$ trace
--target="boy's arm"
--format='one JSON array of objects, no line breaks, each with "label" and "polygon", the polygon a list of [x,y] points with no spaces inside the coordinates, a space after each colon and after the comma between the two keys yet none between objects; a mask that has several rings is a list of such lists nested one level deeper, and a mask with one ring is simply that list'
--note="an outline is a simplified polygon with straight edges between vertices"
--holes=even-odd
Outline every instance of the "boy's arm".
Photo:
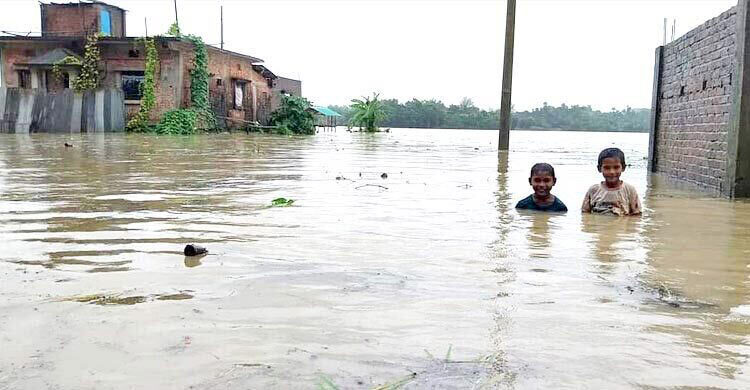
[{"label": "boy's arm", "polygon": [[641,215],[642,213],[642,208],[640,200],[637,192],[634,187],[632,187],[629,192],[630,192],[630,201],[629,199],[630,207],[630,215]]},{"label": "boy's arm", "polygon": [[591,192],[590,190],[586,192],[581,209],[583,213],[590,213],[591,211],[591,198],[590,194]]}]

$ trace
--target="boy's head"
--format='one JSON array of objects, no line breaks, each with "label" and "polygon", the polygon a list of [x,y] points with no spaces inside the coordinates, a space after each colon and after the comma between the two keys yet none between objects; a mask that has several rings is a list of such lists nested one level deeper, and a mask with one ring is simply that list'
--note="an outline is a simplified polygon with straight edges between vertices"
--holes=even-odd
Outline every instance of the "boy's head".
[{"label": "boy's head", "polygon": [[544,163],[538,163],[532,166],[529,179],[529,183],[532,187],[537,197],[543,198],[549,196],[552,188],[556,183],[556,179],[554,169],[550,164]]},{"label": "boy's head", "polygon": [[597,167],[599,172],[603,174],[606,182],[612,184],[619,183],[620,176],[626,168],[626,165],[624,153],[618,148],[606,148],[599,154]]}]

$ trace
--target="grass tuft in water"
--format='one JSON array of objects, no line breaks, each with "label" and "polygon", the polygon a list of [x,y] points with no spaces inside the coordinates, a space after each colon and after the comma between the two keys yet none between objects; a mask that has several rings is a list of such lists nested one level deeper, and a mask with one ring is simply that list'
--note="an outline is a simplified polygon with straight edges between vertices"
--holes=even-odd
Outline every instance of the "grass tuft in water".
[{"label": "grass tuft in water", "polygon": [[282,198],[277,198],[273,200],[272,199],[271,205],[274,207],[283,207],[290,206],[295,202],[293,199],[289,199],[281,197]]}]

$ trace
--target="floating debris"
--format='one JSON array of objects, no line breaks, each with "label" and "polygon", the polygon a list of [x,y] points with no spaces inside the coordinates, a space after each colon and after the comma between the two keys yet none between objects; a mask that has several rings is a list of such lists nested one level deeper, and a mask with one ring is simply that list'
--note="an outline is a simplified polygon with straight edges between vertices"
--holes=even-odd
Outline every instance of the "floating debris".
[{"label": "floating debris", "polygon": [[381,176],[382,179],[387,179],[388,177],[387,173],[382,173]]},{"label": "floating debris", "polygon": [[184,290],[179,293],[173,294],[160,294],[129,296],[122,296],[119,294],[100,294],[82,295],[64,298],[60,299],[60,301],[66,301],[93,304],[102,306],[115,305],[133,305],[155,300],[159,300],[163,301],[168,300],[183,300],[192,299],[193,295],[185,292]]},{"label": "floating debris", "polygon": [[206,248],[199,245],[193,244],[188,244],[184,249],[184,255],[187,256],[195,256],[203,254],[205,254],[209,251]]},{"label": "floating debris", "polygon": [[273,207],[283,207],[290,206],[295,202],[293,199],[289,199],[285,198],[281,197],[283,198],[278,198],[274,199],[271,203]]}]

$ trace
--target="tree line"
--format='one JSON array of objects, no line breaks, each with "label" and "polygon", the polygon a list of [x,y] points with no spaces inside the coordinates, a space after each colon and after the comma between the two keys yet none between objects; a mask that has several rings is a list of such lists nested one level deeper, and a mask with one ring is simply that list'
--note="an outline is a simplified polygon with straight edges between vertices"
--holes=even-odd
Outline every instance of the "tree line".
[{"label": "tree line", "polygon": [[[545,104],[541,107],[527,111],[513,111],[511,119],[512,129],[547,129],[609,131],[647,131],[649,127],[650,109],[635,109],[628,107],[622,110],[613,109],[607,112],[595,110],[590,106],[569,105],[563,104],[558,107]],[[428,100],[415,99],[402,103],[395,99],[380,100],[385,116],[379,125],[385,127],[410,128],[482,129],[499,129],[499,110],[486,110],[476,107],[471,99],[465,98],[460,103],[447,106],[440,101],[432,99]],[[348,123],[355,113],[350,106],[331,106],[329,107],[343,115],[339,123]]]}]

